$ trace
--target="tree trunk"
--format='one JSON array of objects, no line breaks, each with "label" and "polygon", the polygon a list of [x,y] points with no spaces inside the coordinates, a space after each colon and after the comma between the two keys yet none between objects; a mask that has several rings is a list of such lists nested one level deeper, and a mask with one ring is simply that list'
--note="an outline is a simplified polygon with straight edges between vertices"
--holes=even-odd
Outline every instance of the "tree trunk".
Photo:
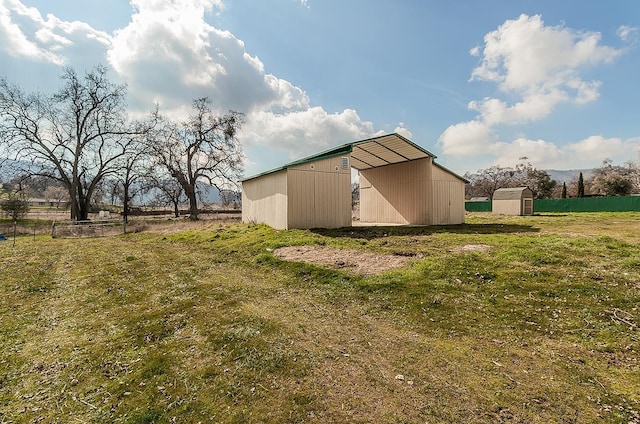
[{"label": "tree trunk", "polygon": [[123,219],[126,224],[128,222],[129,208],[129,187],[127,183],[123,184]]},{"label": "tree trunk", "polygon": [[174,206],[174,212],[175,218],[178,218],[179,216],[180,211],[179,210],[179,203],[177,200],[173,202]]},{"label": "tree trunk", "polygon": [[87,199],[82,199],[80,202],[80,208],[78,217],[78,221],[84,221],[88,220],[89,208],[89,200]]},{"label": "tree trunk", "polygon": [[190,190],[186,193],[189,200],[189,211],[190,215],[189,219],[193,221],[194,220],[198,220],[198,212],[197,197],[195,191],[196,190]]}]

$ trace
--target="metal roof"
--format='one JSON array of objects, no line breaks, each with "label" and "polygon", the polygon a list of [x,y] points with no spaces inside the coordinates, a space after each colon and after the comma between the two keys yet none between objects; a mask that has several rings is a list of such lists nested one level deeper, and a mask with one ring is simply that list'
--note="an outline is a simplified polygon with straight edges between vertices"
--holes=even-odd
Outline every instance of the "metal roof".
[{"label": "metal roof", "polygon": [[[352,168],[362,170],[430,157],[435,159],[436,156],[404,137],[396,133],[392,133],[345,144],[295,161],[269,171],[243,179],[245,181],[285,169],[289,167],[337,156],[349,154],[351,158],[350,163]],[[466,182],[466,180],[440,165],[436,165]]]},{"label": "metal roof", "polygon": [[493,194],[493,200],[519,200],[523,198],[533,198],[533,193],[529,188],[525,187],[518,187],[516,188],[501,188],[496,190]]},{"label": "metal roof", "polygon": [[436,156],[405,138],[398,134],[394,133],[352,143],[351,162],[352,167],[358,170],[362,170],[424,158],[430,157],[435,158]]}]

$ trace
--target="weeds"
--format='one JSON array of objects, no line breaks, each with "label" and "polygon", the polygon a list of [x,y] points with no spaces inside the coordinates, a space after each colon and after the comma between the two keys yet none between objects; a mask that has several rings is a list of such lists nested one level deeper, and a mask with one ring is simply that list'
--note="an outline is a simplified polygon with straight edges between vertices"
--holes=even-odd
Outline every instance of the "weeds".
[{"label": "weeds", "polygon": [[[469,217],[467,225],[452,227],[388,227],[306,231],[277,231],[261,225],[204,225],[197,229],[129,234],[112,238],[73,240],[19,238],[16,247],[0,244],[0,422],[109,422],[120,423],[233,422],[596,422],[631,423],[640,421],[640,328],[640,286],[638,282],[640,230],[637,214],[621,213],[506,218],[480,214]],[[399,253],[410,259],[403,267],[375,275],[362,275],[321,266],[278,259],[271,252],[280,246],[312,245],[393,255]]]}]

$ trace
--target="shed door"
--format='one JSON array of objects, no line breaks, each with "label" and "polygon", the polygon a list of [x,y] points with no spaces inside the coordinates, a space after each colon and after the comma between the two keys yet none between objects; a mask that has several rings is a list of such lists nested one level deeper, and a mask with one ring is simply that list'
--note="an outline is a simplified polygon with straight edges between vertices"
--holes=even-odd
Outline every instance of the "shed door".
[{"label": "shed door", "polygon": [[523,211],[523,215],[533,215],[533,199],[522,199],[524,200]]}]

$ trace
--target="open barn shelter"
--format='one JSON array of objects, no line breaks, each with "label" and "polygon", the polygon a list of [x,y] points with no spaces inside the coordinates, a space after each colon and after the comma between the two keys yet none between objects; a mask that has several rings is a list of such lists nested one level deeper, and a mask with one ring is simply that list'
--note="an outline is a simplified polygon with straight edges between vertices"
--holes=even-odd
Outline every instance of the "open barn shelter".
[{"label": "open barn shelter", "polygon": [[466,180],[433,161],[437,157],[401,135],[395,133],[345,144],[290,163],[270,171],[244,179],[242,183],[242,222],[264,223],[278,229],[305,228],[336,228],[352,226],[351,173],[352,167],[359,172],[360,186],[360,222],[374,224],[435,225],[460,224],[464,222],[464,191]]}]

